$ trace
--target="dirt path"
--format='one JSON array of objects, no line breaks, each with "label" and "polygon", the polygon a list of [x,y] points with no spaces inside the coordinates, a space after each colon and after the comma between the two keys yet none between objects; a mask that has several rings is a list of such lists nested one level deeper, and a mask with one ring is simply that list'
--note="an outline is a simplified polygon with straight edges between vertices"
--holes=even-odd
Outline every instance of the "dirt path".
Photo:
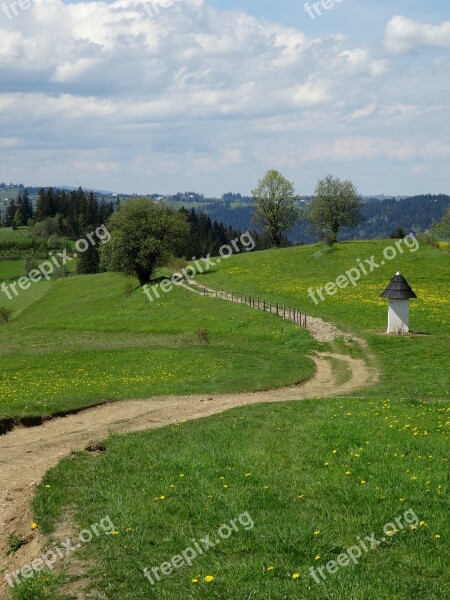
[{"label": "dirt path", "polygon": [[[34,428],[17,428],[0,438],[0,571],[18,569],[43,553],[45,540],[37,530],[31,533],[30,526],[32,521],[31,504],[37,484],[41,481],[47,470],[57,464],[59,460],[73,450],[80,450],[107,437],[110,432],[123,433],[155,428],[185,420],[206,417],[236,407],[259,403],[266,403],[334,396],[343,396],[377,382],[378,373],[364,362],[345,355],[328,353],[321,353],[313,357],[317,368],[315,377],[301,385],[260,392],[210,395],[160,397],[147,400],[120,401],[88,409],[77,414],[54,419]],[[332,360],[344,361],[351,374],[349,381],[338,385],[331,364]],[[5,554],[8,547],[8,536],[13,533],[29,542],[12,556],[5,560]],[[0,577],[0,597],[7,597],[9,592],[4,580]]]}]

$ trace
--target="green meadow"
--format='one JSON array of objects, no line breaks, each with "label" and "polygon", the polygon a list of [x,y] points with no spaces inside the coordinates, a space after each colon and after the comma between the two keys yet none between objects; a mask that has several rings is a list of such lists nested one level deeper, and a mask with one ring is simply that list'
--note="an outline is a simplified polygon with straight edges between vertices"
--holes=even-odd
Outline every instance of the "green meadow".
[{"label": "green meadow", "polygon": [[19,241],[17,242],[23,241],[29,239],[29,233],[30,229],[27,227],[21,227],[15,230],[9,227],[0,227],[0,242],[14,242]]},{"label": "green meadow", "polygon": [[[11,322],[0,328],[0,416],[7,417],[46,415],[96,404],[103,401],[130,398],[149,398],[160,395],[258,390],[301,382],[312,376],[315,364],[306,357],[317,345],[305,331],[298,332],[293,323],[282,323],[274,316],[248,312],[235,305],[222,303],[177,289],[165,297],[145,304],[142,289],[135,289],[130,298],[124,294],[126,278],[118,274],[105,273],[93,276],[74,276],[35,284],[7,304],[16,310]],[[276,357],[266,351],[268,347],[275,349]],[[204,340],[204,331],[210,340]]]},{"label": "green meadow", "polygon": [[[450,335],[450,255],[447,251],[422,244],[414,253],[406,249],[393,260],[381,265],[384,249],[395,244],[393,240],[340,243],[334,246],[316,245],[236,255],[221,263],[214,271],[198,277],[199,282],[210,287],[254,296],[295,306],[307,313],[335,322],[342,329],[356,334],[366,339],[382,374],[380,385],[366,392],[370,397],[378,397],[395,392],[398,398],[438,400],[450,399],[450,387],[448,383]],[[410,328],[419,335],[400,337],[385,335],[387,324],[387,300],[379,297],[397,271],[401,271],[419,298],[410,302]],[[317,306],[308,294],[308,290],[323,287],[358,265],[359,258],[366,267],[369,274],[362,275],[356,286],[350,285],[330,297],[322,290],[323,302],[316,293]],[[370,260],[373,255],[380,267],[371,271],[365,260]]]},{"label": "green meadow", "polygon": [[[16,260],[0,260],[0,282],[8,282],[16,279],[21,276],[25,274],[24,261],[15,259]],[[0,298],[0,305],[5,304],[6,300],[8,300],[7,296],[1,293]]]},{"label": "green meadow", "polygon": [[[94,454],[78,450],[48,472],[37,493],[33,509],[39,528],[50,537],[63,517],[70,513],[75,533],[109,515],[115,527],[113,534],[96,537],[77,553],[83,572],[44,573],[14,588],[14,599],[53,600],[73,598],[73,588],[89,597],[123,600],[142,598],[272,600],[299,598],[349,600],[409,600],[413,597],[441,600],[449,597],[448,434],[450,408],[448,379],[450,258],[446,251],[422,245],[416,253],[406,253],[316,306],[306,292],[332,281],[355,265],[356,259],[379,258],[390,241],[342,243],[332,248],[316,245],[233,256],[197,280],[208,286],[285,303],[329,320],[367,340],[367,349],[345,347],[341,339],[329,345],[314,343],[307,332],[266,313],[177,289],[156,303],[144,303],[140,290],[124,296],[125,278],[115,274],[67,278],[45,284],[16,311],[12,322],[0,328],[2,415],[45,414],[101,401],[163,394],[229,391],[275,387],[310,377],[314,371],[309,355],[317,348],[363,355],[380,370],[380,383],[350,397],[243,407],[201,420],[106,439],[106,452]],[[387,302],[378,297],[396,271],[401,271],[420,298],[411,302],[411,328],[422,335],[386,336]],[[244,513],[250,514],[254,527],[238,531],[152,585],[142,573],[167,561],[207,535],[216,541],[218,528]],[[332,575],[324,567],[372,534],[378,543]],[[321,566],[326,576],[319,584],[312,575]],[[209,344],[202,341],[201,329],[209,332]]]}]

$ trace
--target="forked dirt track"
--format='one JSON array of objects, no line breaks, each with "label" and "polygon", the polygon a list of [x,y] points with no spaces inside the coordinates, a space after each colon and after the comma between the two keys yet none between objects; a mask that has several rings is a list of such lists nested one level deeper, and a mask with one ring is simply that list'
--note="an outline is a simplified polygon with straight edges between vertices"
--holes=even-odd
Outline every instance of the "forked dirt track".
[{"label": "forked dirt track", "polygon": [[[8,587],[3,578],[3,571],[17,569],[38,557],[45,551],[43,538],[37,530],[31,533],[30,526],[32,521],[31,504],[35,489],[47,471],[72,451],[82,449],[107,437],[110,432],[123,433],[156,428],[181,421],[202,418],[236,407],[259,403],[266,403],[345,395],[373,384],[378,380],[378,373],[363,360],[339,354],[321,353],[312,357],[316,365],[316,375],[304,384],[267,391],[228,394],[160,397],[145,400],[119,401],[87,409],[76,414],[47,421],[42,425],[30,428],[18,427],[0,438],[0,597],[8,597]],[[332,359],[345,362],[350,373],[350,379],[338,385],[331,363]],[[7,559],[5,559],[9,535],[15,533],[18,537],[28,539],[28,543]],[[337,330],[330,324],[336,334]]]}]

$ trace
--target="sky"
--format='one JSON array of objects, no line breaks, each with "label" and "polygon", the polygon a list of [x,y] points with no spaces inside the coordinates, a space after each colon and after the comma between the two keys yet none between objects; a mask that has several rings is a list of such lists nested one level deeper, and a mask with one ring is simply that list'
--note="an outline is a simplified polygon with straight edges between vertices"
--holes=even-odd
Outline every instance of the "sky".
[{"label": "sky", "polygon": [[227,191],[249,194],[268,169],[276,169],[293,182],[299,195],[312,195],[318,179],[330,174],[353,181],[362,195],[411,195],[425,193],[450,193],[450,7],[447,0],[322,0],[305,3],[301,0],[118,0],[114,2],[39,0],[0,0],[0,180],[28,185],[77,185],[121,193],[172,193],[191,190],[216,197]]}]

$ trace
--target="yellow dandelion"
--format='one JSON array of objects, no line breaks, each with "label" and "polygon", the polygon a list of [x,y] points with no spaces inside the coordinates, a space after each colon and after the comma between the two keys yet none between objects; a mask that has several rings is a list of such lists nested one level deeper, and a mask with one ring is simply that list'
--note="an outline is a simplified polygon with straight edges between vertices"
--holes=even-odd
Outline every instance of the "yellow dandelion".
[{"label": "yellow dandelion", "polygon": [[214,576],[210,575],[208,575],[204,577],[204,581],[208,583],[213,582],[214,580]]},{"label": "yellow dandelion", "polygon": [[300,574],[298,573],[293,573],[291,577],[294,581],[295,580],[299,578],[300,578]]},{"label": "yellow dandelion", "polygon": [[31,525],[31,529],[34,530],[38,528],[38,524],[34,522]]},{"label": "yellow dandelion", "polygon": [[319,535],[321,533],[320,530],[314,530],[313,535]]},{"label": "yellow dandelion", "polygon": [[273,566],[269,566],[265,569],[268,571],[270,571],[274,570],[274,567]]}]

